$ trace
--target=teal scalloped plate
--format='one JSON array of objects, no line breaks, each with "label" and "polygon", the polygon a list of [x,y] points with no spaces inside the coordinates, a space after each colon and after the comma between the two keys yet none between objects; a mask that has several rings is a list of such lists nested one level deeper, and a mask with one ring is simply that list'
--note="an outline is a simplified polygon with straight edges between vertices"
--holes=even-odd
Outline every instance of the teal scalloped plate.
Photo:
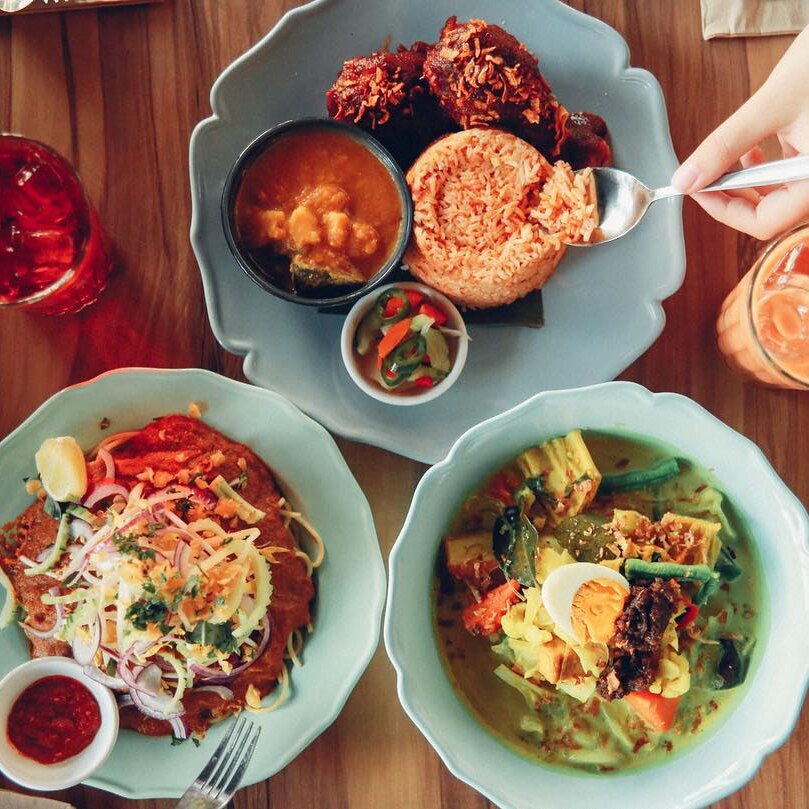
[{"label": "teal scalloped plate", "polygon": [[[689,809],[706,806],[740,788],[753,776],[765,757],[787,739],[798,719],[809,679],[809,518],[803,506],[785,486],[759,448],[686,397],[671,393],[654,394],[633,383],[615,382],[578,389],[544,393],[466,432],[444,461],[430,469],[420,481],[404,525],[390,556],[390,581],[385,623],[385,645],[398,674],[398,695],[406,711],[453,773],[505,809],[592,809],[598,807]],[[628,433],[663,442],[707,468],[747,526],[760,556],[764,605],[750,683],[726,716],[685,750],[662,763],[623,772],[595,775],[548,767],[516,753],[483,727],[454,691],[439,658],[432,622],[432,582],[436,550],[456,508],[488,475],[529,446],[576,428]]]},{"label": "teal scalloped plate", "polygon": [[[58,392],[0,443],[0,525],[12,519],[30,503],[21,479],[34,472],[33,456],[43,440],[49,436],[73,434],[86,451],[110,432],[141,427],[154,417],[175,412],[185,413],[189,402],[205,403],[204,422],[252,448],[274,471],[286,493],[325,537],[326,559],[317,576],[318,596],[315,608],[315,631],[305,642],[302,667],[291,672],[292,697],[278,711],[254,717],[264,730],[243,784],[259,782],[278,772],[334,721],[377,648],[385,588],[385,573],[369,505],[332,439],[324,429],[279,395],[202,370],[122,369]],[[108,761],[85,783],[130,798],[177,797],[187,788],[214,750],[232,720],[227,720],[212,728],[198,749],[190,742],[173,748],[167,738],[149,738],[123,730]],[[27,642],[17,626],[0,632],[0,676],[28,658]],[[105,416],[112,423],[105,432],[98,426]]]}]

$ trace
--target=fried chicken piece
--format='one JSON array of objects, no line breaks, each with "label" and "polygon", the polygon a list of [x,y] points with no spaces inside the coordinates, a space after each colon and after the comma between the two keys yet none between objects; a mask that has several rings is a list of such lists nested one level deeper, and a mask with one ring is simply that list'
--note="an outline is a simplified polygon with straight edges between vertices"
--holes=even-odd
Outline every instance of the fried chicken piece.
[{"label": "fried chicken piece", "polygon": [[400,45],[396,52],[380,52],[346,61],[337,79],[326,95],[328,113],[331,118],[356,124],[373,135],[388,149],[403,168],[407,168],[428,143],[455,128],[428,91],[422,72],[426,52],[429,46],[419,41],[408,49]]},{"label": "fried chicken piece", "polygon": [[517,39],[500,27],[478,19],[460,24],[454,16],[448,19],[442,30],[440,40],[428,50],[424,63],[424,76],[432,93],[449,116],[463,128],[487,126],[505,129],[531,143],[550,159],[558,158],[560,142],[564,139],[567,111],[557,100],[539,70],[538,61]]},{"label": "fried chicken piece", "polygon": [[612,158],[607,125],[603,118],[593,113],[585,112],[570,113],[566,121],[564,138],[561,144],[560,157],[567,162],[575,169],[590,167],[610,166]]}]

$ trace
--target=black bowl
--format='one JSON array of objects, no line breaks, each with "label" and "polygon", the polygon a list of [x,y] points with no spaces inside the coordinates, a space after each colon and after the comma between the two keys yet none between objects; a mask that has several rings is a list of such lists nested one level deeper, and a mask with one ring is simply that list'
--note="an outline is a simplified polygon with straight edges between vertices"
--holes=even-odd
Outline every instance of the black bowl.
[{"label": "black bowl", "polygon": [[[381,283],[399,267],[410,238],[413,219],[413,204],[404,174],[388,151],[373,137],[358,127],[325,118],[310,117],[285,122],[277,125],[260,135],[245,148],[228,174],[224,187],[221,205],[222,219],[225,235],[231,251],[245,273],[259,286],[277,297],[302,305],[326,308],[339,307],[353,303]],[[345,293],[326,297],[314,297],[295,294],[273,283],[267,272],[252,257],[242,250],[237,241],[234,217],[236,197],[244,176],[257,158],[278,138],[291,132],[307,129],[332,129],[347,135],[370,151],[386,169],[392,178],[399,192],[402,205],[402,223],[397,244],[385,264],[364,284]]]}]

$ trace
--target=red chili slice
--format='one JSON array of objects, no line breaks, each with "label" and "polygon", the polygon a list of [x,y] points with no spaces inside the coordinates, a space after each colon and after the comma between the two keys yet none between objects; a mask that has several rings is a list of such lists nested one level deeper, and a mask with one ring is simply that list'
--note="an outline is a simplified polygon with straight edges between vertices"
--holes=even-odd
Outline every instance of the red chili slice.
[{"label": "red chili slice", "polygon": [[698,616],[699,609],[695,604],[688,602],[686,608],[686,610],[676,621],[678,629],[682,629],[694,622]]},{"label": "red chili slice", "polygon": [[382,313],[384,318],[391,318],[396,316],[401,308],[404,306],[404,302],[399,297],[391,296],[386,302]]},{"label": "red chili slice", "polygon": [[431,318],[435,321],[435,325],[439,327],[444,325],[448,322],[448,317],[442,310],[428,302],[423,302],[418,310],[418,314],[423,314]]},{"label": "red chili slice", "polygon": [[404,291],[413,311],[416,311],[424,299],[424,295],[416,290],[409,290],[404,290]]}]

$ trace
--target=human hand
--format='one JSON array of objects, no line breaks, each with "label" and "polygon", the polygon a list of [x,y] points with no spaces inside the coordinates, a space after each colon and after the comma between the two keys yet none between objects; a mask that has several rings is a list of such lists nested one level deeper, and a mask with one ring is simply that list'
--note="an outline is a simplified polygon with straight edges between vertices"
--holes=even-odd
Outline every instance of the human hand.
[{"label": "human hand", "polygon": [[809,153],[809,93],[806,86],[809,73],[809,26],[799,35],[763,85],[748,101],[707,137],[676,171],[671,180],[672,184],[684,193],[689,194],[715,219],[762,240],[771,238],[779,232],[809,217],[809,182],[798,182],[778,187],[698,194],[693,193],[709,184],[740,161],[743,167],[763,162],[764,156],[759,144],[769,135],[776,135],[781,145],[784,157]]}]

